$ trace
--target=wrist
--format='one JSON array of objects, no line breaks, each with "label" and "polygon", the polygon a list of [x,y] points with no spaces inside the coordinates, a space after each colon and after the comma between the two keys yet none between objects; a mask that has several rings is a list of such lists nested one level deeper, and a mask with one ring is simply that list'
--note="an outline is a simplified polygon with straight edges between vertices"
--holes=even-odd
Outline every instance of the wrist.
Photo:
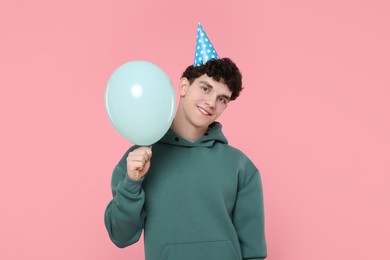
[{"label": "wrist", "polygon": [[138,173],[127,173],[129,179],[134,180],[132,181],[137,181],[141,179],[143,177]]},{"label": "wrist", "polygon": [[139,194],[141,189],[142,183],[144,179],[143,175],[141,178],[140,178],[136,180],[131,178],[127,175],[127,178],[126,176],[123,185],[124,183],[124,188],[130,192],[134,194]]}]

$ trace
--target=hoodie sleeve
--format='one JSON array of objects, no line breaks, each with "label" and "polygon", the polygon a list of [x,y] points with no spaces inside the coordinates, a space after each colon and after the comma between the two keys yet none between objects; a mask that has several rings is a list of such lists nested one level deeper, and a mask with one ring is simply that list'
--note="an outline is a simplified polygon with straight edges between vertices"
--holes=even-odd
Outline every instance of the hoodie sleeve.
[{"label": "hoodie sleeve", "polygon": [[133,244],[139,240],[144,225],[145,213],[143,208],[145,199],[145,195],[141,185],[142,185],[143,178],[136,181],[129,178],[127,174],[126,165],[126,158],[131,149],[122,157],[122,158],[118,164],[114,169],[111,183],[113,198],[108,205],[105,211],[104,219],[106,228],[110,238],[114,244],[121,248]]},{"label": "hoodie sleeve", "polygon": [[251,167],[251,172],[242,172],[240,177],[238,190],[233,216],[233,222],[237,231],[242,251],[243,259],[247,259],[256,260],[265,259],[267,255],[264,225],[264,215],[263,194],[261,180],[258,170]]}]

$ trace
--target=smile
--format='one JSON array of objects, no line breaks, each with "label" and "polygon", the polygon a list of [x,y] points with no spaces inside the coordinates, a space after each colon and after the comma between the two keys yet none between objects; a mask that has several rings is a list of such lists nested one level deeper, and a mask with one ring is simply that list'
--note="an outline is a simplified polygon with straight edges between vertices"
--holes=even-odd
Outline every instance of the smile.
[{"label": "smile", "polygon": [[198,106],[197,105],[198,110],[203,114],[209,116],[211,116],[211,113],[210,113],[204,109]]}]

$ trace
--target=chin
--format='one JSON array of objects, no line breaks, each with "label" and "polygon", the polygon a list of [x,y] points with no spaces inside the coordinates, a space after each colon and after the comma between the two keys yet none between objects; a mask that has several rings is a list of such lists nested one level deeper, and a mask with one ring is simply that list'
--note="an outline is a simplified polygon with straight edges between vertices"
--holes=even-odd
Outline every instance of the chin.
[{"label": "chin", "polygon": [[214,122],[214,120],[212,121],[208,121],[210,120],[206,121],[195,120],[192,122],[193,123],[191,124],[197,128],[202,129],[207,129],[209,125],[213,122]]}]

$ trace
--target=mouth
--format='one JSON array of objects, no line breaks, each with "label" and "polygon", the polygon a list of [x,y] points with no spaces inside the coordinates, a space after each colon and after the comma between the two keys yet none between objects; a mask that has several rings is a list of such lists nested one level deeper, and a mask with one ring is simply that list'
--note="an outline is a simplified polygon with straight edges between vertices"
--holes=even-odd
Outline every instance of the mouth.
[{"label": "mouth", "polygon": [[211,116],[212,114],[208,111],[207,110],[202,108],[198,106],[197,105],[198,110],[203,114],[207,116]]}]

